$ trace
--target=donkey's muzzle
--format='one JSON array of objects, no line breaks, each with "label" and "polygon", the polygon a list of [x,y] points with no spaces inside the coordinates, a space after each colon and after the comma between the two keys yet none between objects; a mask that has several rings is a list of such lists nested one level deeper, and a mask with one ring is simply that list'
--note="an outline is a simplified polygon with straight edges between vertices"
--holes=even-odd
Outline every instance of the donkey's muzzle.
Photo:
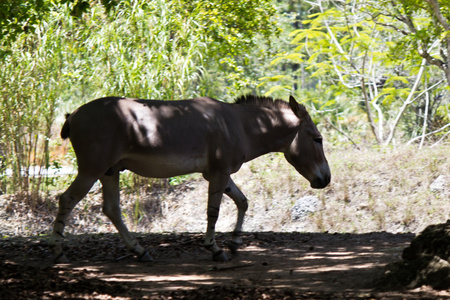
[{"label": "donkey's muzzle", "polygon": [[324,188],[329,184],[331,179],[331,175],[329,174],[327,174],[316,178],[309,183],[311,183],[311,187],[316,189],[320,189]]}]

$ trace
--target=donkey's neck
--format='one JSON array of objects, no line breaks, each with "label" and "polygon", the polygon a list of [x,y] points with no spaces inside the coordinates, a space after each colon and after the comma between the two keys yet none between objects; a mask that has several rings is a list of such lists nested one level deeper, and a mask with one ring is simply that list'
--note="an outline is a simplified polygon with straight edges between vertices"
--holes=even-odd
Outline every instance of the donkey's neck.
[{"label": "donkey's neck", "polygon": [[294,138],[299,126],[299,120],[290,109],[273,110],[265,108],[255,107],[248,107],[243,110],[243,125],[246,135],[247,161],[271,152],[284,152],[291,143]]}]

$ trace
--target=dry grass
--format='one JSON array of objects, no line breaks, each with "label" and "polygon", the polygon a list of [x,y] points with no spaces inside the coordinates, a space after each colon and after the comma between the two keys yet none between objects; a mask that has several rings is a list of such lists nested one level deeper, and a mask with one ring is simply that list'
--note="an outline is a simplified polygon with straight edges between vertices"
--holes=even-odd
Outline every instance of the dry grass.
[{"label": "dry grass", "polygon": [[[415,148],[406,148],[375,150],[333,149],[326,151],[332,171],[332,183],[325,190],[313,190],[305,180],[287,163],[282,155],[276,154],[268,155],[246,164],[233,178],[249,199],[250,206],[244,226],[244,231],[293,231],[361,233],[377,231],[400,232],[419,232],[430,224],[444,222],[449,218],[450,208],[448,201],[450,194],[450,146],[444,145],[436,148],[427,148],[420,151]],[[143,232],[203,232],[206,227],[206,201],[207,183],[195,174],[179,185],[154,188],[149,192],[144,187],[137,193],[129,193],[130,187],[122,192],[122,214],[131,230]],[[32,212],[23,201],[19,202],[12,196],[0,196],[0,236],[13,235],[33,235],[50,233],[51,223],[56,210],[56,195]],[[70,233],[95,232],[116,232],[111,223],[101,212],[101,192],[93,192],[80,202],[73,213],[67,229]],[[300,221],[293,221],[290,213],[295,201],[306,195],[315,196],[320,200],[318,210]],[[217,231],[232,231],[235,222],[236,212],[234,203],[224,196]],[[430,185],[440,174],[446,177],[446,189],[438,191],[430,190]]]},{"label": "dry grass", "polygon": [[[364,232],[377,231],[400,232],[419,232],[429,224],[443,222],[449,218],[450,208],[448,204],[450,172],[450,147],[443,146],[439,148],[428,148],[420,151],[414,148],[404,148],[380,151],[342,151],[336,150],[331,152],[330,159],[334,176],[333,183],[323,194],[322,209],[311,217],[317,225],[317,230],[343,232]],[[445,176],[447,183],[446,190],[436,191],[430,190],[430,185],[440,175]]]}]

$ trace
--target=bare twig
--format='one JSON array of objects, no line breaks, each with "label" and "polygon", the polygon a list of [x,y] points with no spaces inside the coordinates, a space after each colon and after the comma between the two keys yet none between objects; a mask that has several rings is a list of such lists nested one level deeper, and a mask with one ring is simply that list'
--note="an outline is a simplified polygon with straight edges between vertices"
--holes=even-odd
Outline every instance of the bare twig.
[{"label": "bare twig", "polygon": [[381,140],[378,133],[371,111],[370,106],[370,102],[368,98],[367,91],[366,91],[364,78],[362,76],[361,81],[361,87],[364,98],[364,100],[366,108],[366,113],[368,117],[368,121],[372,131],[378,143],[381,144],[382,141]]},{"label": "bare twig", "polygon": [[215,266],[211,268],[209,268],[209,271],[221,271],[237,269],[242,268],[254,266],[253,262],[248,264],[243,264],[232,266],[223,266],[225,267],[219,266]]},{"label": "bare twig", "polygon": [[427,63],[426,59],[422,59],[422,61],[420,69],[415,82],[412,88],[410,93],[400,109],[400,110],[395,119],[388,137],[383,144],[387,145],[389,144],[393,137],[397,126],[400,119],[408,105],[412,103],[412,98],[417,88],[423,73],[425,67],[426,61]]},{"label": "bare twig", "polygon": [[450,131],[449,131],[440,138],[442,139],[440,139],[435,143],[431,146],[429,147],[432,148],[436,146],[450,134]]},{"label": "bare twig", "polygon": [[[413,98],[415,92],[418,86],[425,68],[426,63],[428,60],[424,58],[423,57],[422,62],[416,80],[407,98],[404,102],[392,125],[392,128],[388,137],[384,142],[385,145],[388,145],[391,141],[394,136],[395,131],[399,121],[404,112],[408,105],[409,105],[417,98]],[[427,52],[430,52],[434,47],[438,45],[439,41],[440,40],[435,40],[435,41],[430,47]]]},{"label": "bare twig", "polygon": [[423,95],[424,94],[431,90],[435,87],[443,82],[445,80],[441,80],[431,86],[427,88],[423,91],[418,94],[411,102],[413,102]]},{"label": "bare twig", "polygon": [[333,124],[329,118],[326,118],[326,122],[337,131],[347,138],[358,150],[362,150],[361,149],[358,144],[353,141],[347,134],[338,128],[338,127]]},{"label": "bare twig", "polygon": [[420,142],[419,148],[420,150],[423,146],[427,126],[427,122],[429,105],[429,95],[428,88],[426,89],[425,100],[425,106],[424,119],[422,131],[422,138]]},{"label": "bare twig", "polygon": [[442,15],[440,7],[438,2],[436,1],[438,0],[424,0],[427,2],[432,6],[433,10],[435,16],[439,22],[444,28],[446,31],[450,31],[450,26],[446,20],[446,18]]},{"label": "bare twig", "polygon": [[[447,124],[439,129],[432,132],[430,132],[424,135],[425,137],[430,135],[435,134],[441,131],[442,131],[448,127],[450,127],[450,123],[448,124]],[[407,142],[407,145],[409,145],[414,142],[422,138],[422,136],[417,136],[419,137],[416,137]],[[448,134],[447,132],[446,135]]]}]

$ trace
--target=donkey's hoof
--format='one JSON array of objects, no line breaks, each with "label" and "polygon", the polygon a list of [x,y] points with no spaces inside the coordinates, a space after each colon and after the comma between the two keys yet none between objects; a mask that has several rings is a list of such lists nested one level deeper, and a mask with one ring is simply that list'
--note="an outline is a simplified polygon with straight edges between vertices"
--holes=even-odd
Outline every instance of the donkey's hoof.
[{"label": "donkey's hoof", "polygon": [[65,253],[61,252],[63,253],[61,253],[57,256],[55,257],[54,262],[56,264],[65,263],[69,263],[69,259],[66,257]]},{"label": "donkey's hoof", "polygon": [[221,250],[217,252],[212,254],[213,261],[222,262],[227,261],[229,260],[227,256],[223,250]]},{"label": "donkey's hoof", "polygon": [[138,257],[138,261],[141,262],[152,262],[154,261],[152,257],[151,257],[147,251],[146,251]]},{"label": "donkey's hoof", "polygon": [[237,254],[237,252],[239,248],[242,245],[239,243],[237,243],[233,241],[229,241],[227,244],[227,246],[231,252],[233,254]]}]

